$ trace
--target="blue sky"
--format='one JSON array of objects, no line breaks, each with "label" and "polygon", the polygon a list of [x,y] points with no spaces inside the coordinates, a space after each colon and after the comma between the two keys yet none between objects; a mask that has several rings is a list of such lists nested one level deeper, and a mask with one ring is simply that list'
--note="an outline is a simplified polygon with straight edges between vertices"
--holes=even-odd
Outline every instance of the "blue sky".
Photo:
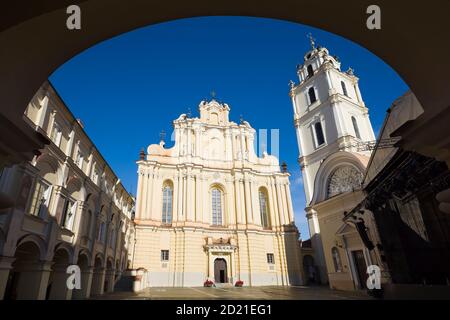
[{"label": "blue sky", "polygon": [[[256,129],[280,129],[280,162],[285,161],[291,174],[291,189],[296,220],[303,239],[307,239],[309,234],[304,213],[305,202],[300,171],[297,161],[298,154],[291,103],[288,93],[288,83],[290,79],[297,81],[296,65],[303,62],[304,53],[311,47],[306,36],[310,31],[319,44],[328,48],[331,54],[340,57],[343,71],[351,66],[359,78],[362,96],[369,109],[373,127],[376,133],[380,129],[386,110],[394,100],[405,92],[408,88],[399,76],[388,65],[365,49],[343,38],[321,30],[298,24],[270,19],[242,17],[204,17],[178,20],[141,28],[101,43],[87,50],[65,63],[51,75],[50,80],[74,114],[83,121],[86,131],[127,189],[135,194],[137,180],[135,163],[140,149],[158,141],[161,130],[171,133],[173,120],[190,109],[193,116],[198,116],[198,105],[201,100],[210,97],[210,91],[216,91],[217,99],[229,104],[231,108],[230,118],[238,123],[240,115]],[[167,144],[172,144],[168,133]]]}]

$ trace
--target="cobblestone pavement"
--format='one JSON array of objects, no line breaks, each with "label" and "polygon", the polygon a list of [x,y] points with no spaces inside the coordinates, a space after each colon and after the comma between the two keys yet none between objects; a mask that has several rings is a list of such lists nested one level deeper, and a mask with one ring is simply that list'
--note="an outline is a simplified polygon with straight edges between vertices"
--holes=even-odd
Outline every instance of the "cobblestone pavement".
[{"label": "cobblestone pavement", "polygon": [[365,292],[361,291],[351,291],[353,292],[332,290],[326,287],[306,287],[302,286],[288,287],[266,286],[268,287],[247,287],[237,288],[233,287],[211,288],[198,287],[180,288],[149,288],[137,293],[127,292],[117,292],[92,298],[92,299],[109,300],[174,300],[196,299],[207,300],[211,299],[226,300],[328,300],[360,300],[371,299]]}]

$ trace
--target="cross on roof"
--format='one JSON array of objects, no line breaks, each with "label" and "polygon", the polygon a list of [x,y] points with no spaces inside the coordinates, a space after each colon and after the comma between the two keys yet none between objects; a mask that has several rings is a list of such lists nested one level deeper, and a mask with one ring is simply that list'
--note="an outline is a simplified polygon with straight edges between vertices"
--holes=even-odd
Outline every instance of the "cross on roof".
[{"label": "cross on roof", "polygon": [[210,94],[213,100],[214,99],[216,98],[216,93],[213,89],[210,93]]},{"label": "cross on roof", "polygon": [[313,38],[313,37],[311,33],[308,33],[307,36],[310,41],[312,49],[315,49],[315,40],[317,39]]}]

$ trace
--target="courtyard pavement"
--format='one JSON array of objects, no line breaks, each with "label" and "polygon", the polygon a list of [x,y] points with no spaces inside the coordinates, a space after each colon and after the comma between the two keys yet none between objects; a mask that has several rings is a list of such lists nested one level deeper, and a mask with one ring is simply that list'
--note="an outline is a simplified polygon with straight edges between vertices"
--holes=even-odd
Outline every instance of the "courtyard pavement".
[{"label": "courtyard pavement", "polygon": [[298,286],[288,287],[267,286],[263,287],[244,287],[240,288],[232,287],[217,287],[209,288],[199,287],[177,288],[149,288],[137,293],[129,292],[116,292],[91,298],[101,300],[216,300],[311,300],[363,300],[372,299],[363,291],[351,291],[353,292],[332,290],[326,287],[314,287]]}]

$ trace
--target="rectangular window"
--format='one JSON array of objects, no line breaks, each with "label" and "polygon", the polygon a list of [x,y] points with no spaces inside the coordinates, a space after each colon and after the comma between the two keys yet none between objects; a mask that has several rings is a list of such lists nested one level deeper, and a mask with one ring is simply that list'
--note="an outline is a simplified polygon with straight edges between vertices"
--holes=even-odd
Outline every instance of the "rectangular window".
[{"label": "rectangular window", "polygon": [[40,180],[38,180],[35,185],[35,187],[32,198],[29,211],[30,214],[36,216],[40,216],[40,213],[46,201],[46,194],[49,187],[44,183]]},{"label": "rectangular window", "polygon": [[274,264],[275,262],[274,258],[274,254],[272,253],[267,253],[267,263],[270,264]]},{"label": "rectangular window", "polygon": [[62,131],[59,125],[55,122],[51,132],[51,137],[50,137],[52,141],[53,141],[55,145],[59,147],[61,142]]},{"label": "rectangular window", "polygon": [[320,122],[316,122],[314,125],[314,131],[315,131],[317,147],[318,147],[324,144],[325,142],[324,134],[323,131],[322,126]]},{"label": "rectangular window", "polygon": [[161,261],[169,261],[169,250],[161,250]]},{"label": "rectangular window", "polygon": [[71,225],[71,221],[73,220],[74,211],[73,213],[74,207],[75,202],[69,199],[66,199],[64,204],[61,221],[61,225],[62,227],[70,229]]},{"label": "rectangular window", "polygon": [[216,188],[212,189],[212,224],[215,225],[222,225],[222,206],[221,202],[222,194],[220,190]]},{"label": "rectangular window", "polygon": [[82,171],[83,169],[84,157],[81,151],[78,151],[76,160],[76,164]]}]

